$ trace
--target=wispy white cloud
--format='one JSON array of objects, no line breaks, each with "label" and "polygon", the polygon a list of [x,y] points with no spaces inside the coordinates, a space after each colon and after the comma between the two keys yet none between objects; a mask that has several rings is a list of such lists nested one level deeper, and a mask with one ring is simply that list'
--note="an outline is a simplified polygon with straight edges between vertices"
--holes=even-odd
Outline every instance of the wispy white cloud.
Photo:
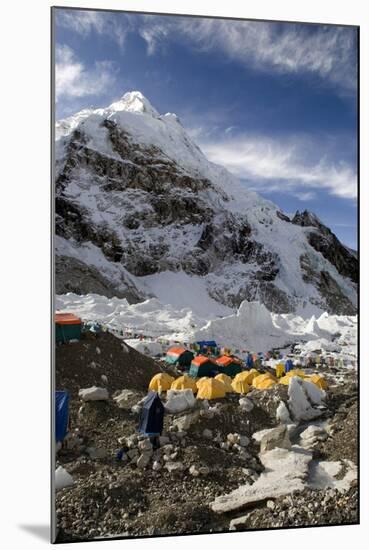
[{"label": "wispy white cloud", "polygon": [[92,69],[87,68],[77,57],[71,48],[65,45],[57,45],[56,50],[55,77],[56,101],[60,100],[61,97],[67,98],[77,98],[95,95],[106,92],[115,82],[115,67],[110,61],[100,61],[95,63]]},{"label": "wispy white cloud", "polygon": [[352,92],[356,87],[356,31],[351,27],[328,26],[312,26],[302,24],[228,20],[204,18],[193,18],[176,16],[166,17],[162,16],[126,14],[77,10],[60,10],[57,15],[57,24],[73,30],[86,37],[93,31],[114,40],[122,47],[128,34],[132,32],[138,33],[146,42],[148,55],[152,55],[169,47],[171,43],[180,41],[190,48],[194,48],[199,52],[218,51],[227,59],[234,60],[255,70],[272,72],[282,74],[298,74],[305,73],[318,76],[323,82],[333,84],[339,92]]},{"label": "wispy white cloud", "polygon": [[324,190],[335,196],[347,199],[355,199],[357,195],[357,177],[354,169],[347,162],[335,162],[323,156],[313,160],[305,155],[308,148],[303,140],[297,138],[284,141],[257,136],[239,136],[221,141],[212,142],[200,140],[200,146],[210,160],[224,166],[237,177],[247,181],[250,188],[260,192],[279,192],[288,193],[302,200],[311,200],[319,190]]},{"label": "wispy white cloud", "polygon": [[116,42],[121,48],[124,45],[128,32],[133,29],[131,22],[131,17],[118,13],[95,11],[78,10],[58,9],[56,15],[56,21],[57,25],[74,31],[84,37],[89,36],[93,31]]},{"label": "wispy white cloud", "polygon": [[276,72],[284,74],[293,73],[306,73],[315,74],[324,79],[339,85],[348,90],[354,89],[356,85],[356,47],[355,40],[356,34],[354,29],[346,27],[321,26],[315,27],[299,24],[281,24],[258,22],[219,20],[215,19],[202,19],[190,20],[182,20],[180,25],[183,32],[192,39],[197,46],[204,50],[220,50],[228,57],[259,70]]}]

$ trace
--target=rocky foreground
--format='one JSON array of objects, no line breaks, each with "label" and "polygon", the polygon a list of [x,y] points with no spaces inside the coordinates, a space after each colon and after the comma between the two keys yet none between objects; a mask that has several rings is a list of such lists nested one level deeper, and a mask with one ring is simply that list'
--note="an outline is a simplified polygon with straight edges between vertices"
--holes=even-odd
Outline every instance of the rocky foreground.
[{"label": "rocky foreground", "polygon": [[[357,387],[356,371],[324,367],[324,374],[330,385],[322,405],[309,400],[301,419],[286,385],[278,385],[263,391],[254,389],[245,397],[229,393],[226,398],[209,402],[197,401],[194,407],[177,414],[166,414],[164,430],[158,449],[153,449],[149,440],[137,433],[139,402],[145,397],[150,378],[165,367],[134,350],[108,332],[97,337],[59,346],[56,351],[56,387],[71,392],[71,429],[62,447],[57,453],[57,466],[68,472],[70,485],[56,491],[57,542],[119,536],[123,537],[227,531],[309,525],[352,524],[358,522],[357,465]],[[104,389],[107,397],[99,401],[83,401],[77,392],[94,385]],[[119,449],[125,449],[122,458],[116,459]]]}]

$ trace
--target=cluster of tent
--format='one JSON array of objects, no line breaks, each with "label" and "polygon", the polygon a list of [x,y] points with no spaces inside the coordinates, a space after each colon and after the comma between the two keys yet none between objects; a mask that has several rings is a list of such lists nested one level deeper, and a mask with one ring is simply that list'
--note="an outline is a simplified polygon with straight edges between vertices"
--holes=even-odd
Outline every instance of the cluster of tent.
[{"label": "cluster of tent", "polygon": [[183,347],[173,347],[168,350],[165,359],[168,364],[176,366],[188,372],[189,376],[196,378],[205,376],[214,377],[218,374],[223,373],[233,377],[237,374],[242,371],[242,361],[234,356],[226,355],[210,355],[209,344],[215,344],[215,342],[204,342],[208,345],[202,348],[208,350],[209,356],[202,353],[197,354]]},{"label": "cluster of tent", "polygon": [[212,399],[223,398],[229,393],[247,394],[252,389],[267,390],[279,383],[287,386],[293,376],[298,376],[315,384],[321,389],[327,389],[327,381],[320,375],[316,374],[309,376],[298,370],[292,370],[287,374],[278,380],[271,372],[261,373],[254,369],[238,372],[233,379],[225,373],[218,373],[214,377],[204,376],[197,378],[185,374],[175,379],[175,378],[166,373],[160,373],[155,375],[151,380],[149,386],[149,390],[158,392],[160,394],[169,390],[184,390],[191,389],[198,399]]}]

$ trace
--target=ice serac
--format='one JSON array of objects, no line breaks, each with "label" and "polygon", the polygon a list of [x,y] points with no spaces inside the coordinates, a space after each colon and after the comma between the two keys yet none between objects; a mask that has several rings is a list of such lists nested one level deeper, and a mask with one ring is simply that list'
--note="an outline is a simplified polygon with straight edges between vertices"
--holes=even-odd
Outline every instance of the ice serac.
[{"label": "ice serac", "polygon": [[356,313],[357,256],[347,248],[311,213],[298,213],[291,219],[276,206],[248,189],[222,167],[208,161],[197,145],[192,141],[176,115],[169,113],[161,115],[140,92],[129,92],[106,108],[84,110],[56,123],[56,250],[58,262],[58,292],[99,292],[126,298],[133,303],[160,294],[160,300],[166,304],[176,299],[176,307],[186,307],[186,294],[193,288],[201,291],[203,308],[235,310],[244,300],[261,302],[269,311],[280,313],[296,312],[306,317],[326,311],[337,314],[352,314]]}]

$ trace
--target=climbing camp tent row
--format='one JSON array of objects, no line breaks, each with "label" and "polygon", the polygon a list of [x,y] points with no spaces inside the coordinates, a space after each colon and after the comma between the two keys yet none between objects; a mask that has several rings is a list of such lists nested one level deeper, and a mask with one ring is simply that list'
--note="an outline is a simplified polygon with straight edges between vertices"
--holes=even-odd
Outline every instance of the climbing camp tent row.
[{"label": "climbing camp tent row", "polygon": [[253,389],[266,390],[271,388],[278,384],[288,385],[294,376],[298,376],[315,384],[321,389],[325,390],[328,386],[324,377],[318,374],[306,376],[303,371],[296,369],[292,370],[286,375],[279,379],[269,372],[261,374],[255,368],[248,371],[244,371],[237,374],[234,379],[223,373],[219,373],[215,377],[203,376],[197,379],[187,375],[183,375],[175,379],[164,372],[157,374],[151,379],[148,390],[160,393],[170,390],[186,390],[190,389],[200,399],[214,399],[223,397],[228,393],[246,394]]}]

